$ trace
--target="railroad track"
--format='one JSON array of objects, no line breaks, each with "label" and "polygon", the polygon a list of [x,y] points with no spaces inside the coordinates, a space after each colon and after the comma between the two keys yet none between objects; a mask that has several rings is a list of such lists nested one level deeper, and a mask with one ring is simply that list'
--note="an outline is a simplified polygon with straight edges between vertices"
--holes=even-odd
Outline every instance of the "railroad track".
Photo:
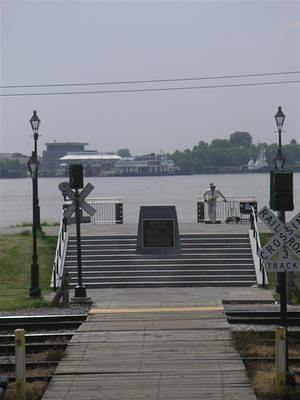
[{"label": "railroad track", "polygon": [[73,330],[77,329],[86,318],[88,316],[85,314],[78,314],[74,315],[47,315],[25,316],[4,316],[0,317],[0,333],[9,332],[19,328],[23,329],[27,332],[50,331],[68,330],[72,329]]},{"label": "railroad track", "polygon": [[65,350],[69,341],[78,328],[86,318],[87,314],[71,314],[66,315],[46,315],[24,316],[0,316],[0,375],[8,376],[9,382],[14,382],[15,378],[14,374],[15,370],[15,343],[14,345],[15,337],[14,333],[15,329],[25,329],[26,369],[27,373],[26,378],[27,382],[42,381],[49,381]]},{"label": "railroad track", "polygon": [[[57,341],[64,340],[69,341],[75,331],[76,330],[70,330],[63,332],[41,333],[27,333],[26,336],[26,343],[34,343],[47,342],[51,343]],[[0,333],[0,345],[3,344],[7,344],[14,343],[15,338],[15,334],[2,334]],[[0,328],[0,332],[1,332],[1,326]]]},{"label": "railroad track", "polygon": [[[227,319],[230,324],[246,324],[280,325],[280,311],[255,311],[233,310],[229,310],[225,311]],[[287,316],[288,326],[294,326],[292,327],[300,326],[300,311],[288,311]]]}]

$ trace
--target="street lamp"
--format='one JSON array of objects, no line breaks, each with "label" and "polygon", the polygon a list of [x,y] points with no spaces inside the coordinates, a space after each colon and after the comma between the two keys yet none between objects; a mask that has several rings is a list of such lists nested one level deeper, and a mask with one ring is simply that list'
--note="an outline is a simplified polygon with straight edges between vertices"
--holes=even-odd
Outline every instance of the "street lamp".
[{"label": "street lamp", "polygon": [[32,253],[31,276],[31,285],[29,293],[30,297],[41,297],[41,290],[39,287],[39,268],[37,250],[37,230],[40,229],[39,207],[38,198],[38,171],[39,163],[37,155],[37,150],[38,130],[40,123],[40,121],[37,115],[36,111],[34,111],[30,123],[33,131],[34,141],[34,150],[28,162],[28,166],[29,170],[32,180],[32,189],[33,217],[32,228],[33,246]]},{"label": "street lamp", "polygon": [[[37,114],[37,111],[33,110],[33,115],[30,120],[31,127],[33,132],[34,144],[34,157],[37,161],[38,160],[37,149],[37,143],[39,135],[38,132],[39,127],[41,122]],[[38,194],[38,171],[39,163],[37,163],[36,172],[33,184],[35,185],[36,189],[36,213],[37,213],[36,217],[37,229],[41,229],[40,220],[40,210]]]},{"label": "street lamp", "polygon": [[[276,155],[273,161],[274,161],[275,171],[271,171],[270,176],[271,180],[270,201],[270,205],[273,210],[278,212],[278,219],[285,225],[285,211],[291,211],[294,209],[293,200],[293,172],[291,171],[284,170],[285,159],[282,153],[282,146],[281,137],[282,129],[285,118],[285,116],[280,106],[279,105],[275,118],[278,131],[278,146]],[[291,277],[286,270],[282,272],[278,272],[277,277],[277,293],[279,289],[280,297],[280,320],[281,324],[285,329],[286,334],[285,349],[285,370],[286,370],[284,382],[290,384],[293,380],[289,371],[288,362],[288,334],[287,311],[287,278],[290,284]],[[287,258],[289,253],[285,246],[285,253],[281,253],[280,257]],[[291,297],[288,301],[291,302]]]},{"label": "street lamp", "polygon": [[282,129],[285,118],[285,116],[281,109],[280,105],[277,112],[275,116],[275,119],[278,131],[279,138],[278,141],[278,147],[276,155],[273,161],[274,161],[275,169],[278,170],[282,170],[284,169],[285,159],[282,153],[282,144],[281,137]]},{"label": "street lamp", "polygon": [[[275,171],[282,171],[285,163],[285,159],[282,153],[282,145],[281,136],[283,124],[285,119],[285,116],[282,110],[280,105],[276,114],[274,118],[275,118],[276,123],[278,131],[278,146],[276,155],[273,161],[274,161]],[[287,303],[286,280],[286,272],[278,272],[278,287],[280,295],[280,313],[281,325],[287,328]],[[281,222],[285,223],[285,212],[282,206],[278,208],[278,216]],[[279,186],[283,186],[277,183],[277,190],[280,189]],[[278,172],[275,176],[277,176]]]}]

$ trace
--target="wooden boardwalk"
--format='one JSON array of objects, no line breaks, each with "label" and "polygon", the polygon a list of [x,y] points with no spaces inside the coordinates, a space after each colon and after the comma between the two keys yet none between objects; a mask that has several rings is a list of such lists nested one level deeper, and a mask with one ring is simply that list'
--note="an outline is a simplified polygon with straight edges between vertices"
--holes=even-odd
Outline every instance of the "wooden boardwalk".
[{"label": "wooden boardwalk", "polygon": [[186,400],[190,399],[235,400],[254,400],[256,397],[251,387],[242,362],[232,343],[230,329],[221,307],[213,307],[141,308],[95,309],[73,337],[43,397],[44,400],[90,400],[94,399],[117,400]]}]

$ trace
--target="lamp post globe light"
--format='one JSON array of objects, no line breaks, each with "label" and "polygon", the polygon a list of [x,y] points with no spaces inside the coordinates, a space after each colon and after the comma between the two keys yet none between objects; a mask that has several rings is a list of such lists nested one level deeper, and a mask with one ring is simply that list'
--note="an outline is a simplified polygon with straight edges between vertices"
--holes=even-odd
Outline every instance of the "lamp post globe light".
[{"label": "lamp post globe light", "polygon": [[38,196],[38,173],[39,163],[37,153],[37,149],[38,131],[40,123],[40,120],[37,115],[37,111],[34,111],[30,123],[33,131],[34,143],[34,150],[28,162],[28,166],[29,170],[32,180],[32,208],[33,212],[32,233],[33,242],[32,253],[31,276],[31,285],[29,293],[30,297],[41,297],[41,290],[39,287],[39,269],[37,249],[37,230],[40,229],[39,207]]},{"label": "lamp post globe light", "polygon": [[277,112],[275,116],[275,119],[278,131],[279,138],[278,139],[278,147],[276,155],[274,159],[274,163],[276,171],[277,170],[282,170],[284,169],[285,159],[282,153],[282,143],[281,136],[283,124],[285,119],[285,116],[282,110],[280,105]]}]

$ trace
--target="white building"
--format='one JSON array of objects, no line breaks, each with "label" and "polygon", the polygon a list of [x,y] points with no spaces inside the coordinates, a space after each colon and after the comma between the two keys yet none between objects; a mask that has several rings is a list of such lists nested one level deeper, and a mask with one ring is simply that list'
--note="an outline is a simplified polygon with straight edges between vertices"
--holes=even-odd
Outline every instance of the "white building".
[{"label": "white building", "polygon": [[114,175],[119,176],[137,176],[170,175],[177,174],[178,170],[173,161],[165,154],[157,154],[153,153],[146,155],[124,158],[122,158],[116,154],[112,153],[85,152],[81,153],[75,152],[77,153],[70,153],[60,158],[60,170],[63,175],[68,175],[68,169],[70,164],[81,164],[83,165],[86,176],[110,176]]},{"label": "white building", "polygon": [[151,175],[149,176],[158,175],[173,175],[178,172],[178,168],[175,167],[174,161],[169,158],[166,154],[159,154],[151,153],[151,154],[140,156],[124,158],[116,162],[115,166],[116,170],[116,174],[122,176],[140,176]]},{"label": "white building", "polygon": [[116,154],[112,153],[103,153],[93,152],[89,153],[83,152],[85,153],[70,153],[60,158],[60,169],[64,171],[67,175],[68,174],[67,170],[70,164],[82,164],[85,172],[85,176],[100,176],[115,175],[115,165],[117,161],[121,160],[121,157]]}]

